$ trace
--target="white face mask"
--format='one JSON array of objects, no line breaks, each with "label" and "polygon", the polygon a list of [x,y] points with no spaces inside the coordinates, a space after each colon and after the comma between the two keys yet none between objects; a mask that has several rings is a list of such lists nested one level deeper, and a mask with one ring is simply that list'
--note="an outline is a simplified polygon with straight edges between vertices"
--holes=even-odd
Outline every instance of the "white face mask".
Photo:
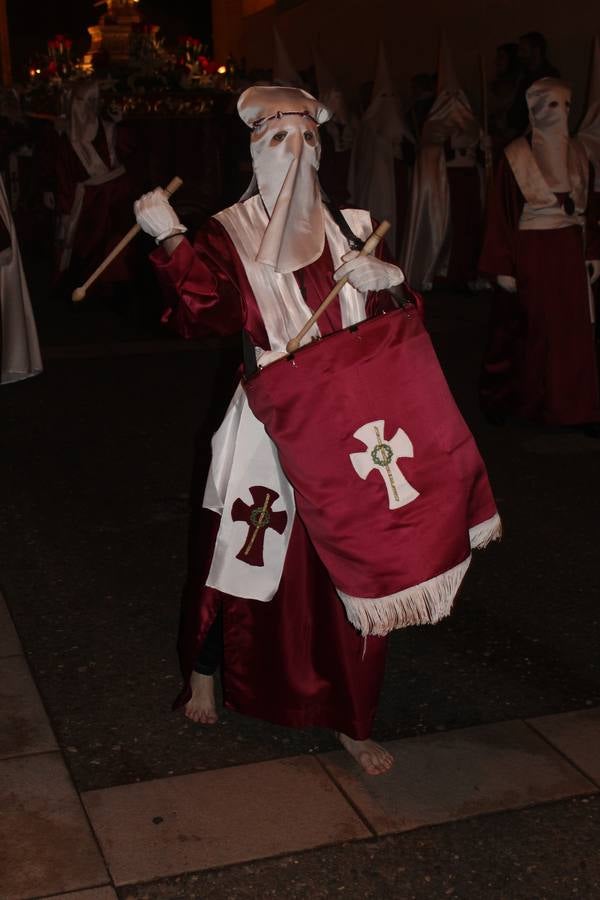
[{"label": "white face mask", "polygon": [[544,78],[534,83],[526,94],[532,131],[532,153],[550,189],[555,193],[570,192],[571,188],[568,167],[569,138],[568,121],[571,103],[571,91],[567,85],[554,78]]},{"label": "white face mask", "polygon": [[317,125],[309,116],[285,115],[259,126],[253,133],[251,141],[251,152],[258,189],[270,220],[262,240],[257,260],[271,266],[278,272],[285,273],[294,271],[313,262],[321,256],[324,246],[324,215],[317,173],[321,149]]}]

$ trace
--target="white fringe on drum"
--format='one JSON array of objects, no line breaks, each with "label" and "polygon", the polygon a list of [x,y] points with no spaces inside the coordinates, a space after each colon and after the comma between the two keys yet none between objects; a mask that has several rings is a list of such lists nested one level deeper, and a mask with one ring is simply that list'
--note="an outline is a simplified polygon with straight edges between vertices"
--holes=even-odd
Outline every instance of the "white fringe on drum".
[{"label": "white fringe on drum", "polygon": [[502,533],[502,523],[497,512],[493,517],[480,523],[469,529],[470,545],[472,549],[484,549],[491,541],[500,540]]},{"label": "white fringe on drum", "polygon": [[337,589],[338,594],[344,604],[348,620],[363,636],[371,635],[384,636],[393,630],[421,624],[434,624],[450,614],[454,599],[471,561],[471,554],[464,561],[448,571],[419,584],[390,595],[378,598],[361,598],[350,596]]}]

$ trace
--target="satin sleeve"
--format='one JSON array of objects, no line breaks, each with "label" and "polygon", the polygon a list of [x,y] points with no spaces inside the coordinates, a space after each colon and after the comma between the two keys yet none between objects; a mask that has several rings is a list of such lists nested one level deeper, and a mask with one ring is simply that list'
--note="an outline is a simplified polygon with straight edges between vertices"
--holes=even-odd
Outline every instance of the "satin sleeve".
[{"label": "satin sleeve", "polygon": [[212,220],[197,234],[192,244],[185,237],[170,257],[161,246],[154,251],[150,257],[162,289],[166,307],[162,319],[164,324],[185,339],[195,339],[210,336],[230,336],[240,331],[244,324],[244,309],[242,299],[242,291],[245,286],[240,284],[241,277],[230,241],[219,225]]},{"label": "satin sleeve", "polygon": [[482,253],[479,262],[479,270],[488,275],[505,275],[514,276],[516,261],[516,241],[520,217],[525,202],[507,161],[504,156],[499,162],[494,181],[489,197]]}]

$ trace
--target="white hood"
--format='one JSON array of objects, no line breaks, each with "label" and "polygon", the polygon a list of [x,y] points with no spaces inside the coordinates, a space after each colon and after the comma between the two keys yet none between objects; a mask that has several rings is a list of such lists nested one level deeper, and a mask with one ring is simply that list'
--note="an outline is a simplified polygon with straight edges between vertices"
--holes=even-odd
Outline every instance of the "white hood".
[{"label": "white hood", "polygon": [[319,125],[331,118],[329,111],[307,92],[293,88],[258,86],[247,89],[238,100],[238,112],[245,123],[252,129],[251,146],[254,174],[253,182],[260,195],[269,217],[269,222],[262,239],[256,260],[274,268],[277,272],[288,273],[308,265],[321,256],[325,242],[324,212],[317,173],[320,157]]},{"label": "white hood", "polygon": [[571,188],[569,172],[569,136],[568,123],[571,101],[571,90],[568,85],[556,78],[543,78],[533,83],[526,93],[527,102],[532,133],[531,142],[533,156],[550,190],[556,193],[569,192]]}]

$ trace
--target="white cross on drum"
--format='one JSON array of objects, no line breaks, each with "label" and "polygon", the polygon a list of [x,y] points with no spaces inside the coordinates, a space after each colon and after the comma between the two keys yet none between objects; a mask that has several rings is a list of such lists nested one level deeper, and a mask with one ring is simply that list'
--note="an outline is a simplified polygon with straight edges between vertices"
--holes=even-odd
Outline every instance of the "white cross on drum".
[{"label": "white cross on drum", "polygon": [[363,425],[354,433],[354,437],[364,443],[367,449],[364,451],[350,454],[350,459],[355,470],[361,479],[365,480],[372,471],[377,471],[381,475],[387,490],[390,509],[398,509],[410,503],[418,497],[419,493],[408,481],[397,464],[400,458],[412,458],[414,454],[412,443],[406,432],[399,428],[392,439],[385,440],[385,420],[376,420]]}]

